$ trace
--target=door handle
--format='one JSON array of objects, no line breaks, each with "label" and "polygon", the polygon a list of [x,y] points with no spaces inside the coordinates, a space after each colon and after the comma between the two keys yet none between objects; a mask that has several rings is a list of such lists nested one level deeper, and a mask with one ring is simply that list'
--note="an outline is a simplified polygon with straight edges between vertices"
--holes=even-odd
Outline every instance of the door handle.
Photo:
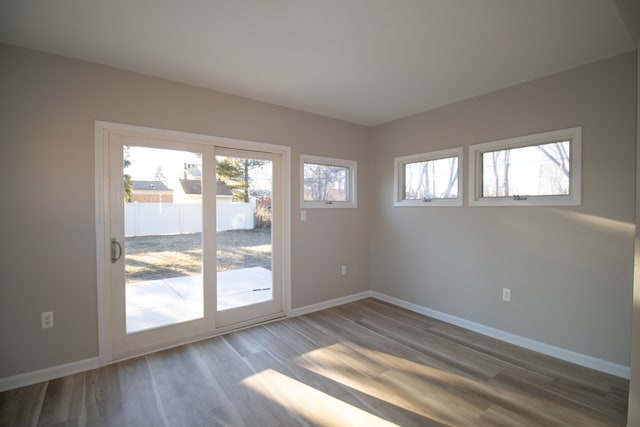
[{"label": "door handle", "polygon": [[115,263],[121,258],[123,253],[121,244],[114,238],[112,238],[111,241],[111,263]]}]

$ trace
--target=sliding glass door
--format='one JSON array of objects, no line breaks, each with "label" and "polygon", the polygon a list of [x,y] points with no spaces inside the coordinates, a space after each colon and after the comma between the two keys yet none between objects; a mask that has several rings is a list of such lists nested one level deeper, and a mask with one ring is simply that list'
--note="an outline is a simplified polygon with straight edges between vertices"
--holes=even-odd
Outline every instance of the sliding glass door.
[{"label": "sliding glass door", "polygon": [[216,150],[217,220],[216,238],[217,312],[217,324],[221,326],[246,322],[269,315],[282,306],[282,289],[274,284],[282,282],[280,269],[273,267],[281,264],[282,244],[277,238],[282,216],[279,200],[282,196],[277,190],[281,185],[277,178],[281,165],[278,157],[272,154],[220,148]]},{"label": "sliding glass door", "polygon": [[137,354],[283,315],[283,228],[282,154],[265,151],[250,151],[185,140],[115,132],[110,132],[107,139],[108,163],[108,228],[110,323],[113,359]]}]

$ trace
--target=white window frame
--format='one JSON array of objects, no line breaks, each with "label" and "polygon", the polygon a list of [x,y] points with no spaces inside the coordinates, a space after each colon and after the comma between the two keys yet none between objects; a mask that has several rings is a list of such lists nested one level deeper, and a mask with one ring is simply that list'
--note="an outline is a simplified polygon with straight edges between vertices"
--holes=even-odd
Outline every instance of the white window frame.
[{"label": "white window frame", "polygon": [[[463,189],[463,172],[464,168],[463,149],[462,147],[399,157],[394,158],[394,206],[403,207],[417,206],[422,207],[462,206],[464,198]],[[458,180],[457,184],[458,190],[458,197],[456,198],[420,200],[404,200],[405,184],[404,174],[405,170],[404,165],[410,163],[425,162],[449,158],[458,156]]]},{"label": "white window frame", "polygon": [[[300,157],[300,200],[301,208],[357,208],[357,161],[302,154]],[[306,201],[304,198],[304,167],[305,163],[316,164],[346,168],[348,169],[348,188],[349,200],[345,201]]]},{"label": "white window frame", "polygon": [[[470,199],[469,206],[577,206],[581,204],[581,148],[582,127],[575,127],[566,129],[558,130],[478,144],[469,146],[470,167],[469,186]],[[492,197],[482,197],[483,186],[482,173],[482,155],[486,152],[552,143],[566,140],[570,141],[570,162],[569,195]]]}]

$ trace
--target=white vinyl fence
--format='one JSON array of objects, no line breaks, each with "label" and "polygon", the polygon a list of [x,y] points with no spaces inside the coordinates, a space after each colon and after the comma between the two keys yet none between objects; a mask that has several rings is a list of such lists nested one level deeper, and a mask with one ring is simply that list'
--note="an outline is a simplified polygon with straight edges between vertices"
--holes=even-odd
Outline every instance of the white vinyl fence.
[{"label": "white vinyl fence", "polygon": [[[125,203],[125,237],[150,235],[191,233],[202,232],[202,208],[200,204],[147,203]],[[222,231],[240,229],[254,229],[254,214],[255,200],[252,199],[250,203],[218,203],[216,213],[216,231]]]}]

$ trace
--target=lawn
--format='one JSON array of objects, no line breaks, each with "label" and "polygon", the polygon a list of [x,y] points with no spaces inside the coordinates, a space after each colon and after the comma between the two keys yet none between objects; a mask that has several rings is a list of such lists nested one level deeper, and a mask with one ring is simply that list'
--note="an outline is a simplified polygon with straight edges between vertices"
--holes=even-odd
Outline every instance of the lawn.
[{"label": "lawn", "polygon": [[[201,274],[202,246],[202,238],[201,233],[192,233],[188,234],[126,237],[125,242],[125,261],[126,283],[190,275]],[[217,232],[217,271],[233,270],[258,266],[271,269],[271,228],[261,228],[252,230],[236,230]]]}]

